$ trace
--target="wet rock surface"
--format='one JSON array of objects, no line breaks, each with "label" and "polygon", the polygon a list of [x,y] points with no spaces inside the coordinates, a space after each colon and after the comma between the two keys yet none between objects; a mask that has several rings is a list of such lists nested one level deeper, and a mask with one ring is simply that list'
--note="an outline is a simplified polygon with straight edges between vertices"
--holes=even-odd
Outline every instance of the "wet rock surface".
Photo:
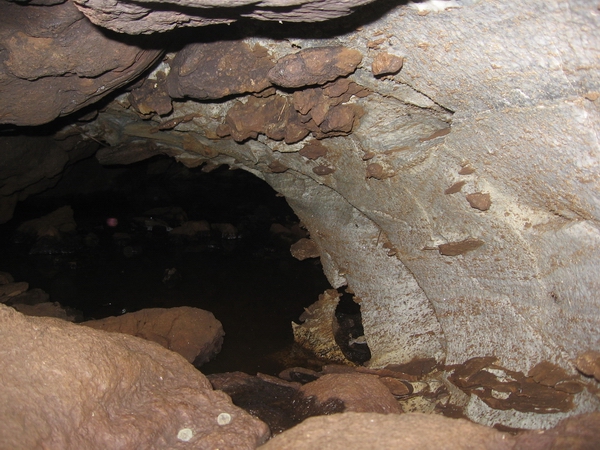
[{"label": "wet rock surface", "polygon": [[41,445],[63,448],[112,448],[116,446],[156,448],[209,448],[254,449],[268,438],[267,426],[233,405],[225,394],[213,390],[206,378],[180,356],[153,343],[119,333],[106,333],[56,319],[26,317],[10,308],[0,304],[0,316],[2,340],[1,358],[3,366],[1,373],[3,403],[0,407],[0,428],[4,444],[12,448],[35,448]]},{"label": "wet rock surface", "polygon": [[166,348],[182,355],[188,362],[193,363],[198,367],[212,358],[220,351],[222,345],[224,333],[222,325],[210,312],[195,308],[187,307],[180,307],[167,309],[155,308],[145,309],[115,317],[110,317],[99,320],[82,322],[82,325],[103,331],[123,333],[158,343]]}]

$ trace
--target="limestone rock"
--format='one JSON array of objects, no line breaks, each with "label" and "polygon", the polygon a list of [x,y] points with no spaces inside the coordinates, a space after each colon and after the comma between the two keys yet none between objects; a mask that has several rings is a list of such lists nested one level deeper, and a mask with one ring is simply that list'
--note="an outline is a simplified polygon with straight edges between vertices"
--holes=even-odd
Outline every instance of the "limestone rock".
[{"label": "limestone rock", "polygon": [[341,402],[344,411],[353,412],[370,412],[384,414],[401,413],[402,409],[386,385],[380,381],[378,377],[373,375],[355,373],[353,374],[327,374],[301,387],[300,392],[307,398],[313,398],[317,405],[324,405],[331,402]]},{"label": "limestone rock", "polygon": [[330,362],[336,362],[351,365],[355,365],[345,357],[335,339],[335,331],[337,327],[337,321],[335,315],[335,311],[339,301],[339,293],[333,289],[329,289],[319,296],[319,300],[306,309],[304,313],[300,316],[301,325],[292,322],[292,328],[295,342],[305,349],[315,354],[317,357]]},{"label": "limestone rock", "polygon": [[78,6],[93,23],[118,32],[134,34],[168,31],[178,27],[203,26],[214,24],[230,23],[242,18],[251,18],[270,21],[317,22],[350,14],[357,7],[371,2],[374,0],[323,0],[316,2],[312,0],[262,0],[258,2],[251,0],[220,1],[206,0],[197,0],[193,2],[178,0],[169,3],[173,7],[163,6],[157,10],[152,1],[141,1],[133,5],[126,2],[113,2],[109,0],[75,0]]},{"label": "limestone rock", "polygon": [[600,382],[600,352],[592,350],[588,350],[577,357],[575,363],[578,370],[584,374],[588,376],[593,376],[596,380]]},{"label": "limestone rock", "polygon": [[95,329],[113,332],[124,333],[158,343],[164,347],[180,354],[191,363],[199,366],[209,360],[220,351],[224,333],[221,323],[210,312],[190,307],[178,307],[169,309],[155,308],[145,309],[115,317],[110,317],[103,319],[84,322],[81,324]]},{"label": "limestone rock", "polygon": [[119,87],[123,86],[146,69],[161,55],[162,50],[146,49],[110,38],[88,21],[70,1],[50,6],[25,6],[12,2],[1,2],[0,7],[0,45],[4,50],[5,56],[0,64],[0,122],[21,125],[40,125],[78,110],[99,100]]},{"label": "limestone rock", "polygon": [[174,98],[180,98],[187,97],[201,100],[212,99],[219,99],[227,96],[245,93],[260,92],[272,85],[267,78],[267,74],[274,64],[268,56],[266,49],[258,45],[253,48],[240,41],[218,41],[216,42],[191,44],[179,51],[171,64],[171,69],[167,78],[168,91],[170,96]]},{"label": "limestone rock", "polygon": [[119,333],[108,333],[56,319],[27,317],[0,304],[0,332],[2,369],[0,373],[0,390],[3,400],[0,405],[0,433],[5,448],[36,448],[42,446],[66,449],[144,448],[253,449],[265,441],[268,431],[266,425],[234,406],[225,394],[214,391],[205,377],[180,356],[153,343]]},{"label": "limestone rock", "polygon": [[363,449],[382,449],[403,448],[432,450],[442,448],[453,450],[475,449],[508,450],[513,448],[514,438],[507,434],[461,419],[451,419],[435,415],[428,415],[416,413],[406,414],[385,414],[348,412],[339,414],[309,418],[297,426],[272,439],[259,449],[264,450],[311,450],[315,448],[326,448],[332,450]]}]

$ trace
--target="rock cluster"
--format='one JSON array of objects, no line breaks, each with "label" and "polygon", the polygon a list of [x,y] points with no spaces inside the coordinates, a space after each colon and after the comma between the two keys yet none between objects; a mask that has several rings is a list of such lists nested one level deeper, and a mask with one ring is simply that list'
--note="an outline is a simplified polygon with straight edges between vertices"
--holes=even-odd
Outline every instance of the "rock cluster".
[{"label": "rock cluster", "polygon": [[56,319],[26,317],[10,308],[0,304],[0,334],[1,388],[3,401],[0,406],[0,429],[3,445],[9,448],[31,448],[46,447],[70,449],[133,448],[195,448],[254,449],[268,438],[267,426],[232,404],[224,393],[213,390],[206,378],[182,357],[154,343],[120,333],[108,333]]}]

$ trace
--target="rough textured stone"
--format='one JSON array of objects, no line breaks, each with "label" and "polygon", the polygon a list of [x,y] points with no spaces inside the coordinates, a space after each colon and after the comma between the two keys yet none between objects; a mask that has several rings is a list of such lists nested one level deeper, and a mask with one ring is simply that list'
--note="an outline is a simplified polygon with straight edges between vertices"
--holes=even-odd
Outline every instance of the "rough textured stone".
[{"label": "rough textured stone", "polygon": [[37,448],[41,446],[68,449],[142,448],[253,449],[267,438],[267,426],[234,406],[225,394],[214,391],[205,377],[180,356],[153,343],[119,333],[108,333],[69,323],[58,319],[26,317],[10,308],[0,305],[1,379],[0,429],[3,445],[8,448]]},{"label": "rough textured stone", "polygon": [[178,27],[203,26],[207,25],[233,22],[241,18],[254,18],[259,20],[301,22],[320,21],[335,18],[349,14],[357,7],[371,2],[374,0],[291,0],[262,0],[257,2],[252,0],[178,0],[168,3],[169,7],[163,5],[160,9],[156,9],[153,0],[138,2],[134,5],[126,2],[114,2],[107,0],[75,0],[78,6],[93,23],[115,31],[133,34],[168,31]]},{"label": "rough textured stone", "polygon": [[26,282],[13,282],[0,285],[0,302],[6,303],[10,298],[17,296],[23,293],[29,289],[29,284]]},{"label": "rough textured stone", "polygon": [[180,354],[190,362],[198,366],[208,361],[221,349],[224,333],[221,323],[210,312],[190,307],[178,307],[169,309],[155,308],[145,309],[115,317],[110,317],[103,319],[84,322],[83,325],[99,330],[124,333],[158,343],[164,347]]},{"label": "rough textured stone", "polygon": [[321,47],[307,49],[288,55],[277,61],[276,65],[269,71],[268,76],[272,83],[281,87],[292,88],[315,85],[322,85],[339,77],[351,74],[362,60],[362,55],[358,50],[341,47]]},{"label": "rough textured stone", "polygon": [[372,69],[373,75],[378,76],[394,74],[400,71],[403,65],[403,58],[399,56],[384,52],[376,55],[374,59],[373,58]]},{"label": "rough textured stone", "polygon": [[57,302],[43,302],[32,305],[16,302],[14,302],[11,306],[16,310],[25,315],[36,317],[51,317],[61,319],[66,321],[73,322],[77,319],[77,315],[69,311],[63,307]]},{"label": "rough textured stone", "polygon": [[252,47],[240,41],[218,41],[209,43],[196,43],[187,46],[177,54],[171,65],[171,69],[167,78],[167,83],[169,95],[174,98],[180,98],[187,97],[201,100],[212,99],[217,99],[236,94],[260,92],[272,85],[267,78],[267,74],[274,64],[268,56],[267,50],[259,45]]},{"label": "rough textured stone", "polygon": [[310,450],[316,448],[325,448],[333,450],[356,449],[410,448],[432,450],[442,448],[456,450],[484,448],[494,450],[513,449],[514,438],[507,434],[460,419],[450,419],[435,415],[415,414],[384,414],[348,412],[346,413],[310,418],[299,425],[272,439],[260,448],[266,450]]},{"label": "rough textured stone", "polygon": [[292,322],[292,327],[294,335],[294,339],[296,343],[325,361],[344,363],[350,365],[354,365],[344,355],[341,350],[335,339],[335,333],[337,325],[337,321],[335,317],[335,311],[339,301],[339,293],[335,290],[331,289],[320,295],[319,300],[306,309],[300,317],[301,325]]},{"label": "rough textured stone", "polygon": [[588,350],[577,357],[575,363],[578,370],[584,374],[588,376],[593,376],[596,380],[600,382],[600,352],[591,350]]},{"label": "rough textured stone", "polygon": [[21,125],[39,125],[61,116],[67,115],[99,100],[117,88],[122,86],[149,67],[162,54],[161,50],[143,49],[108,37],[86,19],[70,1],[50,6],[25,6],[12,2],[1,2],[0,7],[0,47],[5,51],[0,67],[0,122]]},{"label": "rough textured stone", "polygon": [[307,238],[302,238],[292,245],[290,249],[292,256],[297,259],[301,261],[308,258],[316,258],[320,256],[317,245],[311,240]]},{"label": "rough textured stone", "polygon": [[381,382],[377,376],[372,375],[353,373],[355,374],[330,374],[324,375],[317,380],[304,385],[300,388],[300,392],[307,398],[313,397],[317,404],[324,404],[334,401],[340,401],[344,407],[344,411],[353,412],[370,412],[384,414],[399,413],[403,411],[386,385]]}]

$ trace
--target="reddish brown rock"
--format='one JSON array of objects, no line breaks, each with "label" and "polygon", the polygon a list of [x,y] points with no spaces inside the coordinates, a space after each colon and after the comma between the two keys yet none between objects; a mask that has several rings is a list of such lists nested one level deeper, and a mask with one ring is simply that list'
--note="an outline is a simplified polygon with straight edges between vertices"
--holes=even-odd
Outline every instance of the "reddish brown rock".
[{"label": "reddish brown rock", "polygon": [[110,38],[86,19],[70,1],[50,6],[25,6],[10,2],[0,2],[0,46],[4,49],[0,69],[0,123],[9,123],[19,125],[39,125],[69,114],[97,101],[117,88],[126,84],[153,64],[161,54],[161,50],[145,49]]},{"label": "reddish brown rock", "polygon": [[332,401],[340,401],[344,407],[344,411],[359,412],[372,412],[384,414],[401,413],[402,409],[386,385],[381,382],[377,376],[355,373],[353,374],[327,374],[301,387],[300,391],[305,398],[313,397],[317,405],[323,405]]},{"label": "reddish brown rock", "polygon": [[164,72],[158,71],[156,78],[146,78],[140,86],[132,90],[128,97],[132,107],[143,115],[155,113],[159,115],[168,115],[172,110],[172,101],[167,91],[166,81]]},{"label": "reddish brown rock", "polygon": [[210,224],[204,220],[198,221],[188,221],[184,223],[180,226],[173,229],[170,234],[175,235],[186,236],[191,238],[199,236],[209,236],[211,231]]},{"label": "reddish brown rock", "polygon": [[335,168],[328,166],[322,165],[317,166],[313,167],[312,171],[316,174],[320,176],[323,176],[331,174],[335,172]]},{"label": "reddish brown rock", "polygon": [[288,170],[288,167],[286,166],[278,160],[273,160],[268,166],[269,170],[273,173],[282,173]]},{"label": "reddish brown rock", "polygon": [[600,352],[591,350],[588,350],[577,357],[575,364],[578,370],[585,375],[589,376],[593,376],[597,381],[600,381]]},{"label": "reddish brown rock", "polygon": [[297,88],[305,86],[320,85],[342,76],[346,76],[353,73],[362,60],[360,51],[339,46],[337,47],[324,47],[304,49],[294,54],[287,55],[279,60],[273,68],[269,71],[268,75],[271,82],[276,85],[289,88]]},{"label": "reddish brown rock", "polygon": [[300,155],[308,159],[315,160],[321,157],[326,156],[328,150],[327,147],[322,144],[318,141],[311,141],[302,148],[299,152]]},{"label": "reddish brown rock", "polygon": [[153,140],[137,140],[112,147],[102,147],[96,154],[96,158],[102,165],[113,165],[130,164],[147,159],[160,154],[169,153],[164,148],[160,148]]},{"label": "reddish brown rock", "polygon": [[292,245],[290,249],[292,256],[297,259],[301,261],[310,258],[316,258],[320,256],[319,250],[315,242],[310,239],[306,238],[302,238]]},{"label": "reddish brown rock", "polygon": [[372,64],[372,71],[373,75],[378,76],[393,74],[398,73],[401,69],[403,65],[403,58],[386,52],[378,53],[375,57]]},{"label": "reddish brown rock", "polygon": [[167,78],[168,90],[170,96],[174,98],[188,97],[202,100],[222,98],[231,95],[263,91],[271,85],[267,78],[267,74],[274,64],[269,57],[266,49],[258,45],[252,48],[247,44],[239,41],[218,41],[209,43],[196,43],[188,45],[178,53],[171,64],[171,70]]},{"label": "reddish brown rock", "polygon": [[14,281],[14,279],[11,274],[10,274],[6,272],[1,272],[0,270],[0,285],[4,285],[15,282]]},{"label": "reddish brown rock", "polygon": [[206,378],[179,355],[153,343],[119,333],[108,333],[56,319],[28,317],[0,304],[0,359],[2,366],[0,373],[0,434],[4,448],[30,448],[93,449],[128,448],[253,449],[265,441],[269,432],[266,425],[235,406],[225,394],[213,390]]},{"label": "reddish brown rock", "polygon": [[162,32],[181,27],[195,27],[234,22],[240,18],[254,18],[262,21],[317,22],[344,16],[353,12],[358,6],[372,2],[373,0],[331,0],[319,1],[316,6],[314,0],[264,0],[260,2],[253,0],[199,0],[192,2],[184,0],[174,0],[164,4],[161,8],[153,8],[151,2],[138,2],[134,3],[110,0],[76,0],[77,5],[93,23],[121,33],[133,34]]},{"label": "reddish brown rock", "polygon": [[455,183],[444,191],[444,194],[449,195],[460,192],[466,183],[466,181],[460,181]]},{"label": "reddish brown rock", "polygon": [[88,321],[81,324],[93,328],[106,331],[124,333],[158,343],[164,347],[180,354],[190,362],[198,366],[207,361],[220,351],[224,334],[222,326],[212,313],[197,308],[187,307],[178,307],[169,309],[155,308],[146,309],[116,317],[110,317],[99,320]]},{"label": "reddish brown rock", "polygon": [[259,134],[264,134],[273,140],[284,140],[288,145],[299,141],[308,135],[309,131],[300,121],[298,114],[285,97],[278,95],[265,98],[250,97],[246,103],[237,102],[228,112],[225,121],[228,132],[236,141],[241,142],[250,138],[256,139]]},{"label": "reddish brown rock", "polygon": [[476,450],[480,449],[497,450],[508,450],[513,448],[514,437],[491,428],[476,424],[463,419],[452,419],[440,416],[415,413],[407,414],[347,413],[309,418],[297,426],[275,437],[260,448],[262,450],[313,450],[317,448],[332,450],[365,449],[422,449],[431,450],[443,448],[449,450]]},{"label": "reddish brown rock", "polygon": [[554,428],[547,430],[537,430],[520,433],[516,438],[515,449],[532,450],[548,450],[552,449],[579,450],[596,450],[600,444],[600,412],[597,412],[570,417],[562,421]]},{"label": "reddish brown rock", "polygon": [[483,245],[484,245],[484,241],[474,238],[469,238],[462,241],[457,242],[453,242],[439,245],[438,248],[441,255],[450,256],[457,256],[475,250]]},{"label": "reddish brown rock", "polygon": [[487,211],[490,207],[492,203],[489,193],[473,193],[466,195],[466,198],[469,203],[471,207],[483,211]]}]

